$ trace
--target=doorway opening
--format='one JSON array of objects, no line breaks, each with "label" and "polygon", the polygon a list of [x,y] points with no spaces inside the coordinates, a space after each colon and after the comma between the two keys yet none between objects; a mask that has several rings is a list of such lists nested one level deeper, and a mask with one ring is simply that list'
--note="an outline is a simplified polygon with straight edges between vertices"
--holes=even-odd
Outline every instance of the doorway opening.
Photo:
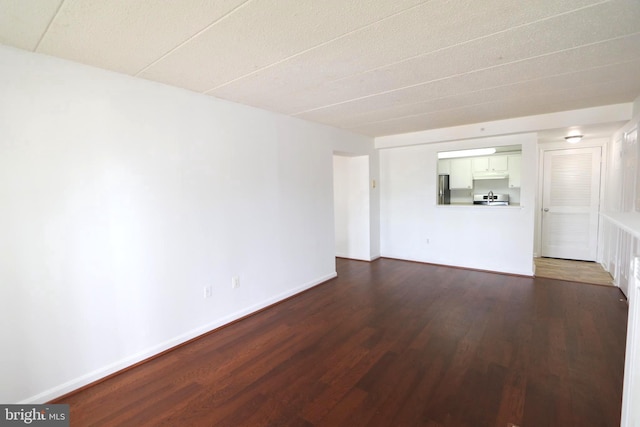
[{"label": "doorway opening", "polygon": [[370,261],[371,257],[370,240],[370,203],[369,180],[369,155],[353,155],[342,153],[334,153],[333,160],[334,206],[335,254],[338,257]]},{"label": "doorway opening", "polygon": [[544,152],[542,170],[541,226],[540,255],[543,257],[587,261],[596,261],[598,238],[598,220],[600,200],[601,170],[601,147],[583,147],[585,148],[550,150]]},{"label": "doorway opening", "polygon": [[598,252],[600,195],[603,173],[601,166],[604,145],[596,143],[577,148],[556,145],[541,149],[540,180],[537,243],[537,256],[534,260],[535,268],[535,276],[553,279],[609,286],[613,285],[613,278],[597,261]]}]

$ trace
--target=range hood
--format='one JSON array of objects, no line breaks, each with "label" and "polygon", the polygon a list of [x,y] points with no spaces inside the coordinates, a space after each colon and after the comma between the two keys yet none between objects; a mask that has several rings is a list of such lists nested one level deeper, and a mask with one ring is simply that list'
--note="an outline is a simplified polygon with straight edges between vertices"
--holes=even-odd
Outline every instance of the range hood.
[{"label": "range hood", "polygon": [[473,175],[473,179],[476,180],[500,179],[505,179],[509,177],[508,172],[506,171],[484,171],[480,172],[474,172]]}]

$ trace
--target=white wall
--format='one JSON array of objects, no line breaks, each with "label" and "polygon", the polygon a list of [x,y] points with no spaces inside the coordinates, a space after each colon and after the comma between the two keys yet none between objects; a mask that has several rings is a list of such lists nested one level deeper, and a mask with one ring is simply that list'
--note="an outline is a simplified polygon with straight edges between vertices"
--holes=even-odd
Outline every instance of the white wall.
[{"label": "white wall", "polygon": [[602,213],[600,223],[601,228],[599,250],[599,261],[612,275],[615,283],[629,297],[628,287],[630,279],[629,266],[635,256],[640,255],[640,228],[636,227],[636,223],[640,221],[640,178],[638,144],[635,131],[640,123],[640,116],[637,115],[613,136],[607,150],[607,156],[605,188],[602,197]]},{"label": "white wall", "polygon": [[[327,279],[335,276],[332,159],[335,149],[370,155],[378,163],[369,138],[138,79],[0,46],[0,299],[1,303],[0,402],[44,402],[197,335]],[[203,286],[213,286],[213,298],[203,299]],[[240,276],[240,289],[231,289],[231,276]],[[377,232],[370,235],[375,246]]]},{"label": "white wall", "polygon": [[[533,245],[537,155],[536,144],[536,134],[515,135],[384,149],[380,151],[381,174],[381,252],[383,256],[478,269],[527,275],[533,275]],[[437,151],[522,144],[522,186],[520,207],[452,206],[436,206]]]},{"label": "white wall", "polygon": [[336,256],[371,261],[370,234],[370,201],[369,178],[369,161],[368,156],[350,156],[334,155],[334,200]]},{"label": "white wall", "polygon": [[640,314],[639,298],[638,292],[640,292],[640,258],[635,258],[631,270],[631,283],[629,287],[629,305],[626,344],[625,363],[625,368],[623,386],[623,396],[621,420],[622,427],[640,427]]},{"label": "white wall", "polygon": [[[638,140],[632,136],[640,125],[640,96],[633,103],[634,117],[621,130],[614,135],[608,149],[607,162],[607,173],[601,223],[601,262],[614,278],[615,282],[628,297],[631,309],[635,307],[635,322],[628,324],[621,425],[625,427],[640,427],[640,378],[638,374],[640,367],[640,353],[637,346],[640,341],[640,322],[638,322],[638,294],[634,284],[632,263],[636,257],[640,256],[640,190],[640,156],[638,150]],[[633,340],[636,344],[635,350],[630,344]]]}]

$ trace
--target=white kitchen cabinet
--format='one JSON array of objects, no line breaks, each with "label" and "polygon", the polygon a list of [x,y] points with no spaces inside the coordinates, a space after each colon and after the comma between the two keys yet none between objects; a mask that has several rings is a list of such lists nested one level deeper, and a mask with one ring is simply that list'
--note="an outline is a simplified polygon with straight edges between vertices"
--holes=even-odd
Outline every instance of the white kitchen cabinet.
[{"label": "white kitchen cabinet", "polygon": [[473,172],[500,172],[507,171],[508,167],[508,161],[507,156],[499,155],[500,156],[482,157],[474,157],[472,160],[472,168]]},{"label": "white kitchen cabinet", "polygon": [[518,155],[507,155],[508,159],[509,188],[521,188],[521,155],[517,154]]},{"label": "white kitchen cabinet", "polygon": [[508,157],[503,155],[501,156],[496,156],[490,157],[490,170],[493,171],[507,171],[508,169]]},{"label": "white kitchen cabinet", "polygon": [[451,159],[450,168],[450,189],[471,189],[473,184],[472,177],[471,162],[471,158],[458,158],[454,159]]},{"label": "white kitchen cabinet", "polygon": [[449,159],[439,159],[438,162],[438,174],[445,174],[449,175],[451,172],[450,163],[451,165],[451,160]]},{"label": "white kitchen cabinet", "polygon": [[489,158],[487,157],[473,157],[471,163],[473,172],[479,172],[488,171],[489,169]]}]

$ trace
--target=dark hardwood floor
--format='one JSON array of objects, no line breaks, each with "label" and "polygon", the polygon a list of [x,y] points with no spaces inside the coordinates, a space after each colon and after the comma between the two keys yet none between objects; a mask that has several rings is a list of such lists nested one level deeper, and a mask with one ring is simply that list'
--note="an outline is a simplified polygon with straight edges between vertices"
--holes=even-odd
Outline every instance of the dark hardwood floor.
[{"label": "dark hardwood floor", "polygon": [[57,402],[71,404],[71,426],[139,426],[148,425],[189,426],[482,426],[560,427],[619,426],[620,417],[627,307],[618,288],[586,285],[540,278],[532,279],[386,259],[370,263],[337,259],[339,277],[284,302]]}]

